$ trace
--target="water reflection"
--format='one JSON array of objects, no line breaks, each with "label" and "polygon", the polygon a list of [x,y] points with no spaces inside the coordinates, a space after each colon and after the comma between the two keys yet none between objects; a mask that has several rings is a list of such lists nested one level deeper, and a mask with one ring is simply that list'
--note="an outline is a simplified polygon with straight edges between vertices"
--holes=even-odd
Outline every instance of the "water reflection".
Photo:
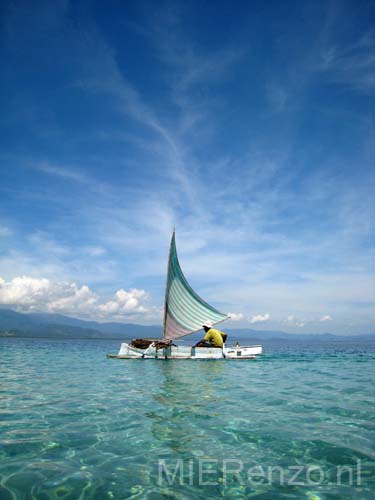
[{"label": "water reflection", "polygon": [[[219,408],[223,397],[217,389],[223,382],[224,366],[222,361],[179,361],[160,362],[160,372],[162,376],[158,389],[153,393],[154,400],[158,403],[158,409],[145,415],[153,420],[152,435],[172,452],[178,453],[181,458],[191,457],[199,441],[202,445],[209,438],[209,431],[220,418]],[[194,370],[190,369],[195,362]]]}]

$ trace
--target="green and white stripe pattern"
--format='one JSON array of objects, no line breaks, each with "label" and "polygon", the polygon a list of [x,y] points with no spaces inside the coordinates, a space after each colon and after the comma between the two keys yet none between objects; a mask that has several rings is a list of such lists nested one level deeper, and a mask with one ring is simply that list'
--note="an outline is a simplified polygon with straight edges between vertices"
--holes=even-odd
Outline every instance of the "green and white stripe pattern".
[{"label": "green and white stripe pattern", "polygon": [[164,331],[163,340],[172,340],[192,333],[201,329],[204,322],[210,321],[214,324],[223,321],[229,317],[225,314],[221,313],[198,296],[190,286],[183,274],[178,260],[175,241],[175,233],[173,232],[170,248],[166,289],[165,300]]}]

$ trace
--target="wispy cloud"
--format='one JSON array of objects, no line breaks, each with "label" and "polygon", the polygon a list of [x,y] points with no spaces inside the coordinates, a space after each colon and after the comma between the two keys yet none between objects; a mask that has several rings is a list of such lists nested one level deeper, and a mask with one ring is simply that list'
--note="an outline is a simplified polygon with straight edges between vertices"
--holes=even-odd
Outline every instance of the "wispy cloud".
[{"label": "wispy cloud", "polygon": [[11,235],[12,233],[12,231],[6,226],[0,225],[0,237],[7,237]]},{"label": "wispy cloud", "polygon": [[83,173],[78,170],[80,169],[72,169],[65,167],[58,166],[54,165],[50,165],[46,163],[39,163],[34,167],[42,172],[65,179],[80,182],[85,184],[89,182],[88,177]]},{"label": "wispy cloud", "polygon": [[267,92],[267,96],[272,110],[277,113],[281,112],[285,110],[287,106],[289,98],[289,94],[285,87],[280,84],[276,84],[276,82],[269,82],[266,88]]},{"label": "wispy cloud", "polygon": [[69,246],[63,245],[50,237],[48,233],[41,231],[37,231],[28,236],[28,242],[32,245],[35,252],[42,252],[51,256],[64,256],[72,254],[72,250]]},{"label": "wispy cloud", "polygon": [[191,173],[192,164],[185,157],[185,147],[176,133],[176,125],[167,126],[150,106],[146,104],[139,91],[135,88],[121,71],[114,53],[94,29],[94,35],[90,35],[90,41],[95,47],[88,46],[89,50],[79,83],[82,88],[99,95],[107,94],[112,97],[114,107],[127,118],[131,118],[149,129],[155,136],[150,136],[148,141],[149,145],[158,155],[163,166],[158,170],[160,178],[169,185],[173,184],[174,188],[179,190],[180,195],[184,196],[192,207],[199,205],[199,198],[196,194],[196,189],[193,188]]},{"label": "wispy cloud", "polygon": [[[175,4],[145,11],[116,20],[139,51],[136,64],[121,41],[111,37],[89,8],[82,23],[67,21],[69,5],[63,2],[56,9],[46,5],[44,33],[52,45],[40,50],[40,9],[34,14],[28,7],[11,10],[7,51],[37,50],[35,76],[38,86],[29,101],[32,111],[27,119],[8,111],[13,120],[37,135],[30,140],[27,158],[14,148],[5,158],[0,192],[9,203],[4,220],[12,233],[0,229],[0,236],[11,236],[12,243],[0,255],[0,273],[9,283],[16,274],[59,282],[85,283],[104,297],[99,305],[122,309],[113,290],[147,290],[150,302],[158,309],[162,303],[168,245],[172,228],[176,225],[178,251],[185,274],[201,295],[224,310],[243,311],[234,315],[240,325],[248,324],[250,311],[268,311],[267,325],[295,326],[282,322],[292,311],[297,323],[316,328],[340,328],[351,314],[362,319],[358,304],[367,304],[365,313],[374,314],[368,299],[374,284],[373,258],[374,182],[372,171],[374,125],[369,109],[365,113],[358,94],[352,91],[343,111],[341,94],[348,89],[372,91],[374,34],[368,31],[356,39],[349,35],[343,40],[337,31],[341,9],[328,9],[322,19],[311,19],[311,32],[300,35],[296,44],[293,31],[285,33],[277,46],[265,39],[259,53],[250,49],[242,36],[225,38],[216,33],[215,43],[204,44],[190,33],[185,14],[196,16],[193,4]],[[58,92],[64,111],[54,98],[46,102],[38,97],[50,84],[39,76],[43,65],[59,76]],[[26,108],[27,96],[21,84],[16,108]],[[260,34],[251,19],[244,19],[242,29]],[[320,97],[329,91],[330,106]],[[253,317],[265,317],[267,313],[254,313]],[[318,321],[329,316],[335,321]]]},{"label": "wispy cloud", "polygon": [[360,92],[371,92],[375,90],[375,33],[373,30],[365,33],[354,42],[350,43],[345,46],[332,44],[324,47],[321,50],[319,63],[316,66],[316,70],[324,74],[334,82],[348,86]]}]

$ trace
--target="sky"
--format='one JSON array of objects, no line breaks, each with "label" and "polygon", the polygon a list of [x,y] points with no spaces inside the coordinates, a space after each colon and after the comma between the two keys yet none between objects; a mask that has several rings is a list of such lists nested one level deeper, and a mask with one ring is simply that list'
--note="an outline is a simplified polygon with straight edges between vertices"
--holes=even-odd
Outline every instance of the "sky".
[{"label": "sky", "polygon": [[168,248],[174,226],[181,267],[193,288],[207,301],[233,318],[222,326],[307,333],[375,333],[375,225],[375,3],[371,1],[244,2],[216,1],[21,1],[1,1],[0,55],[1,59],[0,170],[0,305],[22,312],[47,311],[95,320],[161,324]]}]

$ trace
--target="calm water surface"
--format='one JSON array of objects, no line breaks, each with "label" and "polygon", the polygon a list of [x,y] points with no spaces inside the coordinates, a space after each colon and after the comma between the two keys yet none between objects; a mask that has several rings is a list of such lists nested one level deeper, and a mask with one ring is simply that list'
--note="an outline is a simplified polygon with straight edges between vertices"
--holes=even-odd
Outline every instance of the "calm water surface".
[{"label": "calm water surface", "polygon": [[283,342],[266,345],[266,355],[257,361],[162,361],[158,360],[134,361],[105,359],[105,353],[118,351],[119,341],[69,341],[0,339],[0,499],[61,499],[215,499],[219,498],[292,499],[374,499],[375,428],[374,407],[375,344],[356,345],[348,343],[292,345]]}]

